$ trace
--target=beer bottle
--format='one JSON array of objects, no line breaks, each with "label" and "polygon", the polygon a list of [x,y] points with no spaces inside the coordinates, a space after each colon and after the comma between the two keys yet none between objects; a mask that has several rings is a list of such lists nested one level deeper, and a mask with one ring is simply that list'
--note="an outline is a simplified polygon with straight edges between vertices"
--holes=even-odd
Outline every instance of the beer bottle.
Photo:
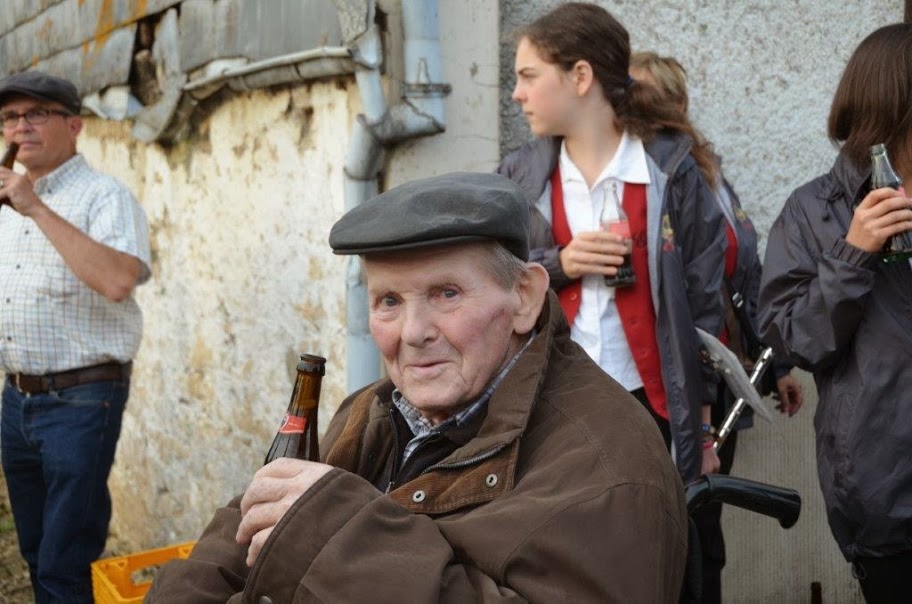
[{"label": "beer bottle", "polygon": [[[15,142],[10,142],[2,157],[0,157],[0,165],[8,169],[12,169],[14,165],[15,159],[19,148],[19,144]],[[7,196],[0,198],[0,205],[9,204],[9,200]]]},{"label": "beer bottle", "polygon": [[[892,167],[885,145],[877,144],[870,148],[872,167],[871,190],[886,187],[898,190],[902,189],[902,180]],[[882,258],[885,263],[912,257],[912,233],[907,230],[892,236],[885,243]]]},{"label": "beer bottle", "polygon": [[610,287],[623,287],[633,285],[636,281],[636,276],[633,269],[631,255],[632,248],[631,233],[628,218],[618,197],[616,184],[612,183],[612,201],[610,202],[606,191],[600,222],[601,229],[618,235],[625,239],[628,247],[623,263],[617,267],[617,273],[613,276],[605,276],[605,284]]},{"label": "beer bottle", "polygon": [[287,457],[319,462],[320,457],[318,442],[318,409],[322,378],[325,373],[326,358],[309,354],[301,354],[297,369],[297,375],[290,401],[284,418],[265,458],[264,465],[280,457]]},{"label": "beer bottle", "polygon": [[823,604],[822,595],[822,588],[820,582],[815,581],[811,583],[811,604]]}]

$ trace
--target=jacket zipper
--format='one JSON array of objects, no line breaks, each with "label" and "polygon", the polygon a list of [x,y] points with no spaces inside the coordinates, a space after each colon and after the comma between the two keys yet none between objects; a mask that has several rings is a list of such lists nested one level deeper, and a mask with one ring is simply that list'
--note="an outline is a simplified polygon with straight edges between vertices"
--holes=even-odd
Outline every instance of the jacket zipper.
[{"label": "jacket zipper", "polygon": [[456,462],[435,464],[423,470],[419,475],[420,476],[432,471],[440,469],[445,470],[460,469],[486,460],[494,456],[507,447],[510,443],[504,443],[492,449],[488,450],[468,459]]}]

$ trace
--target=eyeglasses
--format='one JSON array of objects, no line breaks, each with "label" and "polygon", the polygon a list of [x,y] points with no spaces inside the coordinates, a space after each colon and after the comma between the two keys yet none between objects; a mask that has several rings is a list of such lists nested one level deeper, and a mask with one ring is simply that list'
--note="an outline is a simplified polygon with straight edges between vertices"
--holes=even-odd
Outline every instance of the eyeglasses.
[{"label": "eyeglasses", "polygon": [[20,118],[24,118],[27,123],[34,126],[43,124],[47,122],[51,115],[60,115],[66,117],[72,117],[71,113],[59,110],[38,108],[34,108],[22,113],[11,111],[0,113],[0,121],[5,129],[11,129],[17,126]]}]

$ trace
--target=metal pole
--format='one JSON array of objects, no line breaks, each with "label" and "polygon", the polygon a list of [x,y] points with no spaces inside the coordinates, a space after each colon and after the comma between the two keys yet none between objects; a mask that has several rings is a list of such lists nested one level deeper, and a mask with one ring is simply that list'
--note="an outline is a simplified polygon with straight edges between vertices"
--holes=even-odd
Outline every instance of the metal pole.
[{"label": "metal pole", "polygon": [[[718,451],[724,443],[747,404],[745,398],[740,398],[735,401],[732,408],[717,433],[716,440],[712,447]],[[767,347],[762,352],[755,364],[750,380],[751,385],[755,387],[759,384],[764,373],[771,364],[773,356],[772,348]]]}]

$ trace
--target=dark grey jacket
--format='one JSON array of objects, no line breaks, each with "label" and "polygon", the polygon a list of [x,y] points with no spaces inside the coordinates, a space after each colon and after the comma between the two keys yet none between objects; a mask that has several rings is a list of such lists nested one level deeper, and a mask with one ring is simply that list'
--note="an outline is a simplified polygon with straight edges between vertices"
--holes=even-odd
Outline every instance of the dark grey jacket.
[{"label": "dark grey jacket", "polygon": [[830,526],[844,555],[850,561],[859,556],[879,556],[912,550],[912,302],[912,272],[908,262],[885,263],[845,241],[855,205],[867,193],[870,168],[861,170],[841,154],[830,172],[802,186],[792,194],[770,231],[761,286],[759,323],[762,338],[814,374],[820,399],[815,416],[818,475],[825,499]]},{"label": "dark grey jacket", "polygon": [[[759,330],[757,322],[757,308],[762,269],[758,253],[758,235],[751,220],[744,210],[738,196],[729,182],[723,176],[718,186],[724,187],[731,201],[734,220],[732,227],[737,239],[737,258],[734,272],[729,280],[730,295],[737,291],[743,298],[745,311],[743,315],[750,324],[747,326],[741,325],[742,336],[741,349],[749,352],[752,346],[745,333],[748,328],[759,338]],[[791,372],[793,364],[777,356],[770,367],[771,376],[777,379]],[[749,406],[744,409],[734,427],[737,430],[753,427],[753,411]],[[734,395],[725,387],[724,408],[720,410],[726,416],[734,404]],[[726,305],[732,304],[730,299],[725,301]]]},{"label": "dark grey jacket", "polygon": [[[716,336],[720,333],[723,322],[721,289],[726,241],[723,215],[690,152],[691,142],[684,136],[662,134],[646,145],[651,184],[647,189],[648,257],[653,302],[656,314],[656,328],[676,463],[685,484],[701,474],[701,406],[715,401],[718,379],[700,363],[699,344],[694,325]],[[560,139],[549,138],[532,141],[505,158],[498,171],[521,185],[531,208],[532,260],[543,264],[551,277],[551,285],[556,291],[572,282],[561,269],[556,245],[551,232],[550,177],[559,159]]]}]

